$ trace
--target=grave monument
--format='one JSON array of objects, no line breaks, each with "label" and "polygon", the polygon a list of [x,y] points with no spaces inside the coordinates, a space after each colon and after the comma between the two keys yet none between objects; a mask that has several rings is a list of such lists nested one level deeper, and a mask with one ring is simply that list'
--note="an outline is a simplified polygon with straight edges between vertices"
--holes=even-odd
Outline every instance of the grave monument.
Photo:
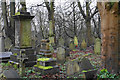
[{"label": "grave monument", "polygon": [[13,64],[19,65],[20,63],[24,63],[24,66],[27,67],[31,67],[36,64],[36,54],[34,53],[34,49],[32,47],[31,32],[31,25],[30,21],[35,17],[33,16],[31,16],[29,12],[25,12],[25,11],[23,12],[17,12],[13,17],[15,20],[15,47],[12,51],[13,53],[14,54],[10,56],[10,60],[9,62]]},{"label": "grave monument", "polygon": [[41,72],[43,74],[41,75],[50,74],[54,74],[59,72],[59,68],[57,64],[56,66],[56,59],[54,58],[52,58],[52,54],[50,50],[49,42],[50,41],[46,39],[42,39],[41,42],[41,48],[39,54],[40,55],[42,55],[42,57],[38,59],[37,58],[37,63],[38,64],[34,65],[34,69],[37,71]]}]

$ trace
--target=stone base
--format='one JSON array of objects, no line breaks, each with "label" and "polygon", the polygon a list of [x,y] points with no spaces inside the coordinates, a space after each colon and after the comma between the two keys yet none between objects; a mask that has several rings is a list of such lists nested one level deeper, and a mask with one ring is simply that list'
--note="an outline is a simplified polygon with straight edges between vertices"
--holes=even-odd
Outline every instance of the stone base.
[{"label": "stone base", "polygon": [[30,47],[28,48],[23,48],[15,47],[12,51],[12,52],[17,54],[18,56],[20,54],[20,50],[22,50],[22,49],[26,51],[22,52],[27,55],[33,55],[34,53],[34,49]]},{"label": "stone base", "polygon": [[40,49],[40,52],[43,53],[51,53],[51,51],[49,50]]},{"label": "stone base", "polygon": [[51,58],[52,57],[52,53],[41,53],[40,51],[39,55],[42,55],[46,57]]},{"label": "stone base", "polygon": [[[25,63],[27,61],[29,62],[30,61],[36,61],[37,59],[36,55],[27,55],[28,59],[26,60],[25,59]],[[15,62],[19,62],[18,57],[20,56],[16,55],[11,55],[10,58],[10,60]]]},{"label": "stone base", "polygon": [[[36,61],[33,61],[29,62],[25,62],[25,67],[33,67],[36,63]],[[13,66],[15,64],[19,66],[19,63],[18,62],[10,61],[9,61]]]},{"label": "stone base", "polygon": [[12,52],[0,52],[0,62],[2,62],[7,63],[10,59],[11,54],[12,56]]},{"label": "stone base", "polygon": [[57,66],[52,67],[54,68],[43,70],[45,69],[41,69],[37,67],[34,67],[35,71],[37,72],[41,72],[42,75],[50,74],[54,74],[59,73],[59,67]]}]

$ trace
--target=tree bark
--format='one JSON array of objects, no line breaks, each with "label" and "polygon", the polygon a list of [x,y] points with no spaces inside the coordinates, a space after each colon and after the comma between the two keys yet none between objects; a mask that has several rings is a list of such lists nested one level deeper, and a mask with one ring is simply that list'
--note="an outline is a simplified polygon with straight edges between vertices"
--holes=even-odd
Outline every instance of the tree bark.
[{"label": "tree bark", "polygon": [[13,18],[11,17],[14,15],[15,15],[15,0],[14,1],[12,0],[11,0],[10,5],[10,17],[11,15],[10,20],[10,27],[12,30],[12,37],[13,35],[12,41],[14,47],[15,44],[15,36],[14,38],[15,34],[15,22]]},{"label": "tree bark", "polygon": [[114,4],[110,2],[101,2],[103,3],[98,3],[98,6],[101,18],[101,25],[102,41],[102,51],[101,49],[102,56],[103,66],[108,69],[109,72],[116,73],[120,72],[119,68],[120,64],[120,57],[119,59],[120,51],[119,47],[120,45],[120,38],[119,40],[120,31],[119,33],[120,29],[119,31],[120,25],[119,21],[120,17],[120,14],[118,14],[118,2],[114,2]]},{"label": "tree bark", "polygon": [[6,5],[6,1],[2,0],[1,3],[2,8],[2,12],[4,24],[5,34],[8,35],[7,28],[8,30],[8,25],[7,12]]}]

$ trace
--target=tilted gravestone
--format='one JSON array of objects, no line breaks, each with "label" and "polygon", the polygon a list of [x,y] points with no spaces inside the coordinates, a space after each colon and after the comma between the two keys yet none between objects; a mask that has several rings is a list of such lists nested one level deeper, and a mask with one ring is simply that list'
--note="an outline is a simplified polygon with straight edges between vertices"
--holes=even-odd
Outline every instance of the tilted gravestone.
[{"label": "tilted gravestone", "polygon": [[6,70],[3,72],[3,76],[8,79],[18,80],[20,77],[17,72],[13,69],[8,69],[10,70]]},{"label": "tilted gravestone", "polygon": [[96,71],[90,62],[89,59],[88,59],[84,57],[81,61],[80,64],[79,64],[83,72],[83,70],[86,72],[84,72],[87,79],[92,78],[94,78],[95,73],[96,75],[97,69]]}]

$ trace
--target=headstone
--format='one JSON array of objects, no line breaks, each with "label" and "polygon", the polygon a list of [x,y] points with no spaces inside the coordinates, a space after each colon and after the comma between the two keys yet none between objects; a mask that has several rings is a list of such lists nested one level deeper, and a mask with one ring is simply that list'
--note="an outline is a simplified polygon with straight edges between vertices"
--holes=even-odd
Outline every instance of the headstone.
[{"label": "headstone", "polygon": [[[81,61],[80,66],[83,72],[84,69],[86,72],[84,72],[87,79],[92,78],[94,78],[95,73],[96,75],[97,70],[94,70],[94,68],[90,62],[89,59],[88,59],[84,57]],[[90,71],[89,72],[89,70],[90,70]]]},{"label": "headstone", "polygon": [[94,50],[95,54],[100,54],[101,50],[101,45],[99,37],[98,39],[97,37],[95,41]]},{"label": "headstone", "polygon": [[60,46],[57,50],[57,60],[64,61],[65,59],[65,49],[61,47]]},{"label": "headstone", "polygon": [[18,80],[20,77],[17,72],[13,69],[8,69],[10,70],[5,70],[3,73],[4,76],[8,79],[13,78],[11,79]]},{"label": "headstone", "polygon": [[59,46],[64,46],[64,39],[61,37],[60,36],[59,42]]},{"label": "headstone", "polygon": [[94,69],[92,65],[89,60],[90,59],[88,59],[84,57],[81,61],[81,68],[84,70]]},{"label": "headstone", "polygon": [[69,45],[69,49],[72,50],[75,48],[73,41],[71,41]]},{"label": "headstone", "polygon": [[84,39],[81,44],[81,48],[84,49],[86,49],[87,45]]},{"label": "headstone", "polygon": [[80,67],[77,61],[73,61],[73,69],[74,73],[80,72]]},{"label": "headstone", "polygon": [[74,38],[74,43],[75,47],[78,47],[78,40],[76,36]]},{"label": "headstone", "polygon": [[67,65],[67,75],[71,75],[74,74],[73,66],[73,62],[71,61],[69,61]]}]

